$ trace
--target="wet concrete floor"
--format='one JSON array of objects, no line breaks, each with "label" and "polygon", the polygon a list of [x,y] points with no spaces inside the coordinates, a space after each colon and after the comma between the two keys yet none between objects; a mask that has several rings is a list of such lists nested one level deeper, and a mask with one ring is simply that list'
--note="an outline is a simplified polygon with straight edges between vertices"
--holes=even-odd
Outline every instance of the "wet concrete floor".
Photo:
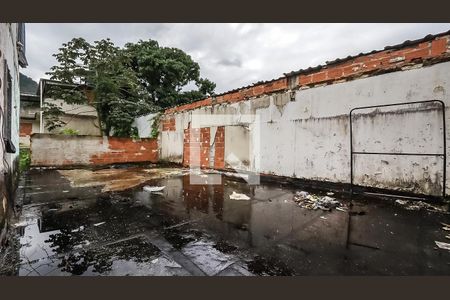
[{"label": "wet concrete floor", "polygon": [[[224,275],[234,276],[265,275],[450,275],[450,251],[436,248],[435,241],[450,242],[446,237],[450,232],[443,230],[440,222],[450,223],[450,214],[443,212],[407,210],[391,201],[355,200],[352,213],[336,210],[326,211],[301,208],[293,199],[294,193],[300,189],[292,186],[273,183],[250,186],[242,179],[221,175],[221,183],[216,185],[191,184],[188,173],[170,171],[168,177],[151,179],[144,184],[166,187],[160,194],[143,191],[142,184],[120,191],[104,191],[104,183],[76,185],[65,173],[54,170],[30,170],[21,183],[20,199],[22,206],[20,215],[14,225],[20,245],[16,274],[21,276],[70,275],[195,275],[199,276]],[[229,197],[234,191],[249,196],[251,200],[233,200]],[[339,199],[345,206],[349,199]]]}]

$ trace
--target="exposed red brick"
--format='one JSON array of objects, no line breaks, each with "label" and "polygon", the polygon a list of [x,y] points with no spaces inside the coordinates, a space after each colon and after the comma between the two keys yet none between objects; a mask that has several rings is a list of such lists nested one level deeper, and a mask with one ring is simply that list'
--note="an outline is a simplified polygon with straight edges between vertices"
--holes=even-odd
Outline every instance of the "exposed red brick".
[{"label": "exposed red brick", "polygon": [[223,95],[219,95],[221,96],[217,96],[216,99],[216,103],[220,104],[224,102],[225,102],[224,97]]},{"label": "exposed red brick", "polygon": [[214,168],[217,169],[222,169],[225,167],[224,158],[224,152],[225,132],[225,126],[221,126],[217,128],[217,130],[214,143],[215,147],[214,160]]},{"label": "exposed red brick", "polygon": [[161,121],[162,127],[162,131],[175,131],[176,129],[176,124],[175,117],[173,116],[168,116],[166,115]]},{"label": "exposed red brick", "polygon": [[326,71],[322,71],[317,73],[312,74],[312,79],[313,83],[318,83],[326,80]]},{"label": "exposed red brick", "polygon": [[406,61],[410,61],[414,59],[425,58],[429,56],[430,50],[429,48],[424,48],[426,49],[415,49],[408,52],[405,52],[405,57]]},{"label": "exposed red brick", "polygon": [[[432,41],[421,42],[414,45],[409,45],[399,49],[390,49],[360,56],[339,62],[334,63],[322,68],[313,70],[298,75],[298,86],[312,85],[320,83],[326,83],[367,74],[372,74],[377,71],[382,70],[393,70],[417,60],[424,60],[432,58],[442,57],[442,55],[449,55],[448,44],[449,35],[437,37]],[[288,88],[288,78],[281,78],[270,82],[255,84],[254,86],[239,89],[216,97],[215,102],[219,104],[224,103],[231,103],[240,101],[267,93],[271,93],[286,89]],[[188,110],[204,106],[212,105],[212,101],[208,99],[166,110],[166,114]]]},{"label": "exposed red brick", "polygon": [[135,140],[128,138],[124,138],[108,137],[108,143],[110,151],[97,154],[91,156],[89,161],[93,164],[103,165],[104,164],[139,162],[158,162],[158,147],[157,140],[147,138],[145,139]]},{"label": "exposed red brick", "polygon": [[22,137],[29,136],[32,134],[32,123],[25,123],[21,122],[20,125],[20,131],[19,135]]},{"label": "exposed red brick", "polygon": [[255,85],[257,86],[253,86],[252,89],[253,96],[258,96],[264,93],[264,86],[262,85]]},{"label": "exposed red brick", "polygon": [[343,69],[341,68],[333,68],[327,71],[327,78],[330,79],[337,79],[343,76]]},{"label": "exposed red brick", "polygon": [[437,56],[442,54],[446,52],[447,50],[448,40],[445,38],[441,38],[443,39],[434,40],[431,44],[431,56]]},{"label": "exposed red brick", "polygon": [[299,78],[299,85],[306,85],[312,83],[312,75],[300,75]]}]

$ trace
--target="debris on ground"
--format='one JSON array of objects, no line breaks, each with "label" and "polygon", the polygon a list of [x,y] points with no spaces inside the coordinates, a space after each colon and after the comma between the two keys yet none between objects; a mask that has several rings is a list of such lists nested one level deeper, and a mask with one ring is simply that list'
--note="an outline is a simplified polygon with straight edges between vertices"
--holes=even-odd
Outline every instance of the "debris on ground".
[{"label": "debris on ground", "polygon": [[159,186],[144,186],[143,189],[144,191],[151,192],[158,192],[162,191],[165,187],[166,186],[157,187]]},{"label": "debris on ground", "polygon": [[395,199],[395,203],[401,206],[403,206],[408,210],[419,210],[423,209],[442,212],[446,211],[444,208],[437,206],[421,201],[417,201],[403,200],[397,199],[396,201]]},{"label": "debris on ground", "polygon": [[450,225],[442,222],[439,224],[443,225],[442,229],[446,231],[450,231]]},{"label": "debris on ground", "polygon": [[440,242],[439,241],[435,241],[436,245],[441,249],[448,250],[450,251],[450,243]]},{"label": "debris on ground", "polygon": [[230,199],[235,200],[250,200],[250,197],[246,196],[248,195],[237,193],[234,191],[233,192],[230,196]]},{"label": "debris on ground", "polygon": [[294,201],[303,208],[312,209],[316,210],[317,209],[321,209],[325,211],[329,211],[333,208],[340,208],[344,206],[336,199],[329,196],[322,196],[312,195],[305,191],[300,191],[295,193],[294,197]]},{"label": "debris on ground", "polygon": [[70,231],[73,233],[79,232],[84,230],[86,228],[84,226],[80,226],[77,228]]},{"label": "debris on ground", "polygon": [[99,222],[101,223],[92,224],[97,227],[98,226],[100,226],[106,223],[107,222]]},{"label": "debris on ground", "polygon": [[332,192],[327,192],[327,196],[332,196],[335,194]]}]

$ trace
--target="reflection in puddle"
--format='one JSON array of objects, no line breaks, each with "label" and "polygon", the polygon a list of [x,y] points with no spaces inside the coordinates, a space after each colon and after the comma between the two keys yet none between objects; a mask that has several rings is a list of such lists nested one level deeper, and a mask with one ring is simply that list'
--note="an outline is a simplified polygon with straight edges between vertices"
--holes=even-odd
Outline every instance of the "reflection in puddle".
[{"label": "reflection in puddle", "polygon": [[[441,240],[446,234],[440,230],[439,222],[450,223],[449,214],[427,211],[409,211],[387,202],[357,200],[352,211],[365,214],[302,209],[292,200],[297,188],[270,184],[250,186],[238,178],[222,177],[222,183],[217,185],[191,185],[188,175],[152,180],[145,183],[154,186],[167,186],[160,194],[148,193],[139,188],[116,193],[101,193],[97,187],[71,187],[68,180],[55,176],[53,171],[49,170],[29,179],[28,200],[31,205],[24,206],[21,219],[17,225],[21,246],[19,275],[193,275],[190,265],[207,275],[302,275],[315,274],[342,275],[365,274],[379,275],[450,274],[450,252],[435,250],[435,240]],[[249,195],[249,202],[229,199],[232,192]],[[67,198],[54,192],[56,185],[61,190],[69,190]],[[166,242],[158,244],[152,239],[153,235]],[[45,185],[47,176],[52,185]],[[350,217],[352,226],[348,232]],[[33,194],[39,188],[39,194]]]}]

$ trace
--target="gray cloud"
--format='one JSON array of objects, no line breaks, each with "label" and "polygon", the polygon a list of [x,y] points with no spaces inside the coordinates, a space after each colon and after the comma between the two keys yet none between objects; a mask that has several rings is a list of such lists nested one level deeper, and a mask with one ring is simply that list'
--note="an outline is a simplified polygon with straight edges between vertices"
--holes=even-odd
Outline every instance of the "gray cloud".
[{"label": "gray cloud", "polygon": [[27,24],[27,56],[30,66],[22,72],[38,81],[56,62],[52,56],[62,44],[75,37],[82,37],[90,41],[109,37],[117,45],[121,46],[128,42],[136,42],[140,39],[155,39],[163,46],[177,47],[185,51],[200,64],[202,77],[208,78],[217,84],[216,92],[222,92],[250,84],[262,80],[266,80],[278,77],[287,72],[321,64],[327,61],[377,49],[381,49],[385,46],[419,38],[431,33],[439,33],[450,29],[450,23],[441,24],[275,24],[115,24],[35,24]]},{"label": "gray cloud", "polygon": [[223,58],[217,62],[217,64],[225,66],[225,67],[230,66],[239,67],[239,69],[242,65],[242,63],[241,59],[237,58],[231,59],[227,58]]}]

